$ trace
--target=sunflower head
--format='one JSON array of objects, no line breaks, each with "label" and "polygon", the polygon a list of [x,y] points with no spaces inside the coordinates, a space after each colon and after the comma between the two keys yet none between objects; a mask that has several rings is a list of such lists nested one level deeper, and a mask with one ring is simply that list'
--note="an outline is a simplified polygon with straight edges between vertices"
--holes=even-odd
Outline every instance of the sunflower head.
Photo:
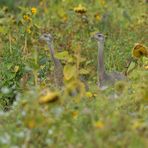
[{"label": "sunflower head", "polygon": [[31,8],[31,13],[34,14],[38,13],[37,12],[37,9],[34,7]]},{"label": "sunflower head", "polygon": [[23,18],[25,21],[30,21],[31,20],[29,15],[24,15]]},{"label": "sunflower head", "polygon": [[147,57],[148,57],[148,52],[147,48],[143,45],[139,43],[138,44],[137,42],[132,50],[132,56],[136,58],[140,58],[144,56]]},{"label": "sunflower head", "polygon": [[74,11],[79,14],[83,14],[87,12],[85,11],[87,11],[85,7],[80,4],[78,6],[74,8]]}]

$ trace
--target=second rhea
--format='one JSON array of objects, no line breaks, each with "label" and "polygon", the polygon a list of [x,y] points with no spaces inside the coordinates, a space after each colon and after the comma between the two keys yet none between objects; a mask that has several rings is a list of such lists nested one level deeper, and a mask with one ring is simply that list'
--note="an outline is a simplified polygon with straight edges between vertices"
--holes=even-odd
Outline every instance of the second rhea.
[{"label": "second rhea", "polygon": [[97,71],[98,77],[98,84],[101,90],[102,89],[106,89],[108,86],[113,85],[116,81],[125,79],[125,77],[122,73],[118,72],[114,72],[108,73],[107,72],[105,68],[104,61],[104,49],[105,37],[104,35],[100,33],[96,33],[92,38],[96,40],[98,44],[98,67]]}]

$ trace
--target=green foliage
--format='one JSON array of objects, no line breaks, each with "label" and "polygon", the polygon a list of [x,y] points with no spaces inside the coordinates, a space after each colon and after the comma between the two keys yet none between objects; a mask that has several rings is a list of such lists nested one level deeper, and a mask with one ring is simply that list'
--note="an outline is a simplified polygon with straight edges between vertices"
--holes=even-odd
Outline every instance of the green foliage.
[{"label": "green foliage", "polygon": [[12,8],[14,7],[14,1],[12,0],[1,0],[0,2],[0,6],[6,6]]},{"label": "green foliage", "polygon": [[[34,0],[14,1],[9,0],[0,2],[0,92],[0,147],[83,147],[138,147],[147,147],[148,129],[148,120],[147,116],[148,112],[148,73],[146,69],[148,61],[145,57],[141,63],[132,61],[128,71],[131,71],[127,81],[119,81],[113,86],[104,91],[99,90],[96,84],[97,76],[97,44],[91,40],[91,34],[99,31],[106,35],[105,54],[105,65],[108,71],[126,71],[125,65],[128,59],[132,59],[131,51],[135,43],[147,44],[147,24],[146,5],[143,0],[127,1],[129,0],[79,0],[75,1],[71,0],[55,0],[51,1],[43,0],[42,1]],[[44,32],[50,32],[54,39],[55,54],[56,58],[60,59],[63,65],[64,79],[64,86],[60,89],[54,85],[53,74],[54,65],[49,53],[48,47],[38,41],[39,37]],[[85,91],[85,83],[79,80],[80,76],[85,76],[89,86],[89,91]]]}]

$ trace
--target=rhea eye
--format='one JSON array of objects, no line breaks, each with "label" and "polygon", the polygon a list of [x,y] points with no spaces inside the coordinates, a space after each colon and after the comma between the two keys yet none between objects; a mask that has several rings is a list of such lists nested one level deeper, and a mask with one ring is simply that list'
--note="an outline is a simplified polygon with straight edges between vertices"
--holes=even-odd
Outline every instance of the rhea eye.
[{"label": "rhea eye", "polygon": [[98,37],[102,37],[101,36],[99,33]]}]

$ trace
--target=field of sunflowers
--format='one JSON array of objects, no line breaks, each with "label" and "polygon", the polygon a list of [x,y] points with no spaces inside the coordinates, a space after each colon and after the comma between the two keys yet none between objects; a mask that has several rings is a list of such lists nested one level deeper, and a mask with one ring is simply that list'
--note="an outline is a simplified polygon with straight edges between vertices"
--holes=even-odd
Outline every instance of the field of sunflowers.
[{"label": "field of sunflowers", "polygon": [[[147,12],[148,2],[145,0],[136,0],[132,1],[128,0],[61,0],[0,0],[0,98],[0,148],[66,148],[123,148],[148,148],[148,50],[147,46],[148,32],[148,17]],[[98,87],[98,75],[98,44],[91,38],[98,32],[102,34],[105,38],[104,51],[104,58],[105,68],[108,73],[114,71],[122,72],[125,75],[126,79],[118,81],[103,90]],[[50,50],[54,47],[54,51]]]}]

